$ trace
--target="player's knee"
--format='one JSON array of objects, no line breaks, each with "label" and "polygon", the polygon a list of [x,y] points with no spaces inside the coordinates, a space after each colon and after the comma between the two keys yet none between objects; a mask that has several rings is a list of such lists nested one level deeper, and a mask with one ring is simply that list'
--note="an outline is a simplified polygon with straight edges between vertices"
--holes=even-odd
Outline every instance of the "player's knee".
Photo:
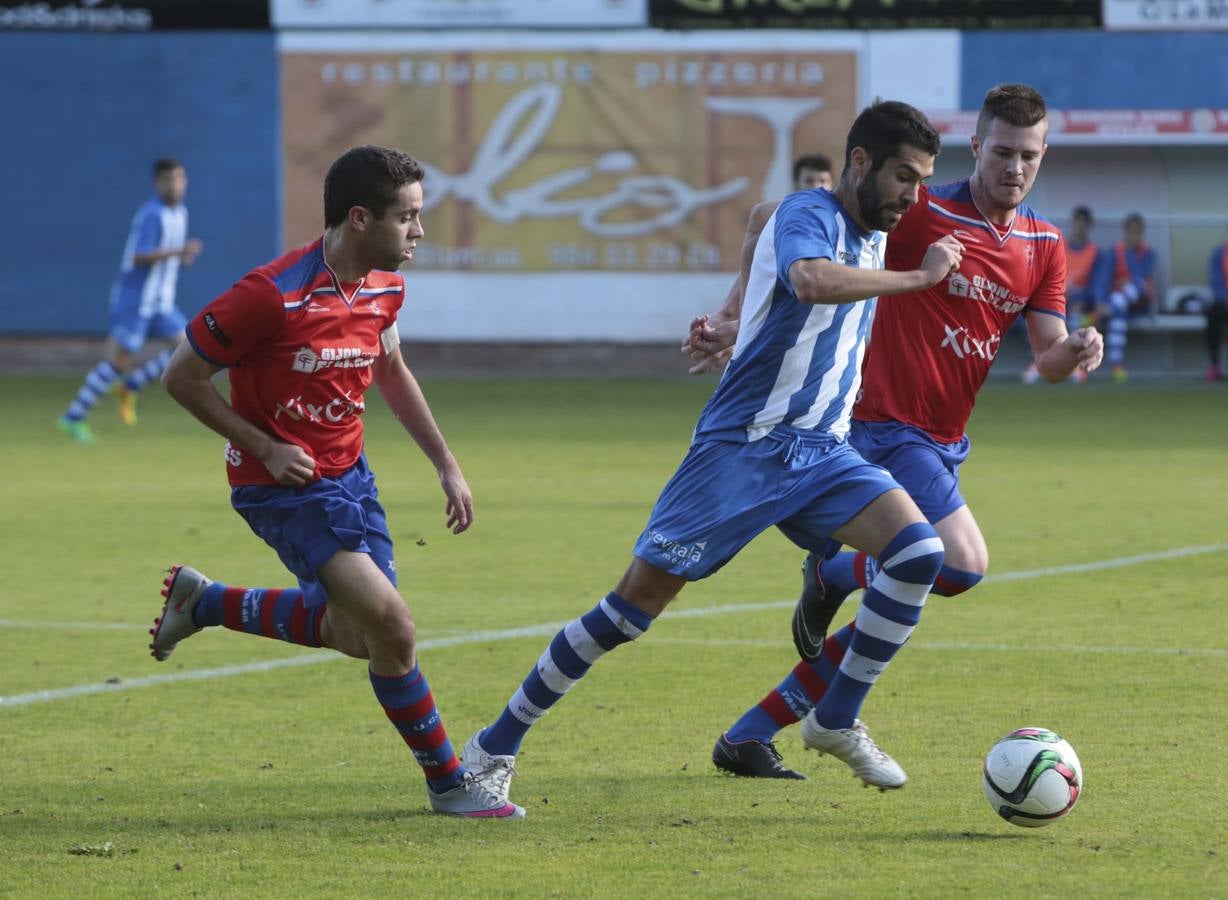
[{"label": "player's knee", "polygon": [[395,603],[388,603],[370,620],[365,624],[363,637],[369,647],[378,648],[378,655],[382,657],[393,657],[409,664],[414,655],[416,639],[416,626],[408,610],[398,597]]},{"label": "player's knee", "polygon": [[412,656],[416,642],[416,625],[405,609],[403,615],[394,616],[387,620],[387,624],[385,634],[392,649],[402,652]]},{"label": "player's knee", "polygon": [[962,533],[948,536],[944,559],[944,570],[948,568],[974,575],[978,581],[984,577],[988,569],[989,561],[988,549],[979,531],[970,534]]},{"label": "player's knee", "polygon": [[686,582],[685,578],[667,572],[636,557],[616,586],[615,592],[630,604],[655,619],[677,595]]}]

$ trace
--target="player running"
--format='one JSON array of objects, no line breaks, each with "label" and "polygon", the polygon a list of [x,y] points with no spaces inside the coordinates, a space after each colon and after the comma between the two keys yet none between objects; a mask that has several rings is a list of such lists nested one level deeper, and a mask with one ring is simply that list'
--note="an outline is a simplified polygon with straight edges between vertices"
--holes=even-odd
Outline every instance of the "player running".
[{"label": "player running", "polygon": [[[1052,383],[1064,381],[1077,367],[1093,371],[1101,362],[1104,341],[1094,327],[1067,333],[1065,317],[1065,261],[1059,231],[1022,202],[1033,184],[1046,149],[1046,107],[1040,94],[1026,85],[997,86],[986,95],[971,144],[975,163],[971,178],[922,190],[920,200],[889,236],[886,258],[887,269],[910,270],[933,241],[949,235],[965,247],[960,269],[929,288],[880,299],[865,363],[862,393],[853,409],[849,442],[869,461],[887,468],[915,501],[945,543],[945,558],[932,590],[942,596],[954,596],[975,587],[988,569],[987,542],[960,492],[958,469],[970,451],[965,426],[1006,331],[1022,313],[1040,376]],[[771,741],[780,729],[803,718],[802,736],[805,746],[823,751],[815,736],[824,723],[823,699],[835,682],[859,662],[858,637],[870,644],[898,639],[898,628],[861,608],[855,621],[825,639],[831,619],[849,592],[873,583],[882,569],[881,555],[830,550],[808,554],[803,566],[803,590],[793,617],[793,640],[802,659],[785,680],[746,713],[716,742],[712,756],[717,768],[747,777],[803,778],[783,765]],[[738,309],[725,308],[719,329],[698,318],[685,345],[702,369],[705,357],[719,354],[738,327]],[[881,781],[868,771],[858,773],[867,783],[886,788],[903,786],[903,770],[894,781]]]},{"label": "player running", "polygon": [[[375,696],[426,774],[430,805],[436,812],[469,817],[521,817],[524,810],[495,796],[465,770],[454,752],[416,658],[414,621],[398,591],[392,542],[363,445],[364,393],[373,381],[398,420],[436,468],[446,499],[447,527],[460,534],[473,522],[473,497],[417,383],[401,357],[396,321],[404,299],[404,278],[396,269],[412,258],[417,239],[422,238],[423,168],[416,160],[396,150],[367,146],[350,150],[333,163],[324,182],[325,235],[251,272],[197,315],[187,327],[188,342],[177,350],[163,378],[169,393],[201,422],[228,439],[225,452],[233,506],[298,579],[299,588],[251,589],[221,584],[188,567],[175,566],[166,582],[166,602],[151,634],[153,657],[165,661],[180,641],[211,625],[310,647],[327,647],[368,662]],[[230,370],[231,401],[228,405],[209,380],[223,368]]]},{"label": "player running", "polygon": [[141,206],[134,216],[118,276],[112,288],[110,303],[111,327],[106,344],[104,359],[88,374],[57,426],[81,444],[93,444],[96,439],[86,420],[91,409],[112,385],[116,386],[119,416],[124,425],[136,425],[136,398],[139,392],[162,374],[171,356],[172,347],[166,347],[133,371],[133,361],[147,341],[179,343],[183,338],[186,319],[175,303],[179,265],[191,266],[204,248],[200,240],[188,237],[188,213],[183,203],[188,183],[185,167],[175,159],[163,158],[152,165],[156,195]]},{"label": "player running", "polygon": [[529,728],[606,653],[641,636],[687,582],[714,574],[757,534],[775,524],[803,548],[819,551],[833,535],[885,560],[883,572],[867,592],[863,604],[894,624],[897,641],[865,649],[862,668],[834,680],[825,700],[821,745],[854,767],[887,767],[866,731],[855,727],[856,714],[876,673],[882,672],[913,626],[943,559],[942,543],[916,506],[881,467],[866,463],[844,439],[860,378],[861,356],[877,296],[936,285],[960,262],[961,244],[949,235],[936,239],[908,271],[882,271],[883,232],[892,231],[917,200],[921,182],[932,173],[939,136],[917,110],[899,102],[879,102],[862,111],[848,132],[844,173],[838,190],[795,193],[780,204],[759,244],[747,288],[747,314],[729,370],[700,415],[689,453],[664,489],[635,547],[631,564],[614,589],[591,610],[559,631],[492,726],[475,733],[463,748],[464,763],[502,797],[507,797],[516,754]]}]

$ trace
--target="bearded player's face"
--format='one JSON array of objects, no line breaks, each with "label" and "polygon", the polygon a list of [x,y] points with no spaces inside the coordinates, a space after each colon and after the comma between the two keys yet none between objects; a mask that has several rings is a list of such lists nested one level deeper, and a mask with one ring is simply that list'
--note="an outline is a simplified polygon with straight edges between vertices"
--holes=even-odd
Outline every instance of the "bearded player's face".
[{"label": "bearded player's face", "polygon": [[909,145],[903,145],[876,170],[867,170],[857,185],[856,193],[861,221],[867,228],[887,232],[895,228],[903,216],[918,201],[920,184],[933,173],[934,155]]}]

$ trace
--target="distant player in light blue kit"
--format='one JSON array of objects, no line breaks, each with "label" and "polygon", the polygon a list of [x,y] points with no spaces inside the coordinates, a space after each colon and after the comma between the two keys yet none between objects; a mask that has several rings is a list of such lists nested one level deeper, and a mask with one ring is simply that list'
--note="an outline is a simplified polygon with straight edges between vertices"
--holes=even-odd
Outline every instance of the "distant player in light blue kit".
[{"label": "distant player in light blue kit", "polygon": [[[186,318],[174,303],[179,265],[191,265],[202,250],[202,241],[188,238],[188,215],[183,203],[188,177],[182,163],[165,157],[154,162],[153,173],[156,195],[140,207],[134,216],[118,276],[113,286],[110,301],[111,324],[104,359],[88,374],[58,426],[80,443],[89,444],[95,440],[85,418],[98,400],[117,380],[123,379],[117,387],[120,419],[128,426],[136,424],[135,395],[150,382],[158,379],[168,363],[174,345],[183,339]],[[133,371],[134,357],[149,339],[171,344]]]},{"label": "distant player in light blue kit", "polygon": [[854,643],[822,704],[808,740],[852,766],[866,781],[886,788],[903,784],[903,772],[872,740],[856,717],[869,688],[910,634],[943,561],[943,543],[914,503],[883,468],[865,462],[847,442],[851,409],[860,385],[860,368],[877,295],[919,290],[938,283],[959,265],[964,247],[950,234],[932,243],[915,271],[883,271],[884,236],[917,201],[922,181],[932,174],[940,139],[923,115],[906,103],[878,102],[860,113],[847,136],[845,172],[835,193],[817,188],[789,195],[770,218],[755,249],[740,329],[730,364],[699,419],[690,450],[661,495],[636,545],[630,566],[612,593],[557,634],[494,724],[474,734],[464,746],[463,764],[499,796],[507,797],[516,753],[526,732],[603,654],[642,635],[686,583],[712,575],[758,534],[774,524],[801,547],[817,553],[831,537],[880,556],[886,563],[865,594]]}]

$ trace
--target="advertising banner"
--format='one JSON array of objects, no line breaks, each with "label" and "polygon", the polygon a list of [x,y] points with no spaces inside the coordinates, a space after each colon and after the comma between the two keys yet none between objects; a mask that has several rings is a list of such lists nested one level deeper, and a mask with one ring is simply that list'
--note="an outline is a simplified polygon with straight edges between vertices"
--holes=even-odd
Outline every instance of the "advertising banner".
[{"label": "advertising banner", "polygon": [[647,23],[646,0],[272,0],[273,23],[277,28],[492,28],[515,27],[548,28],[577,28],[644,27]]},{"label": "advertising banner", "polygon": [[31,30],[109,32],[141,32],[155,30],[226,29],[268,29],[270,25],[268,3],[264,0],[36,0],[0,0],[0,31]]},{"label": "advertising banner", "polygon": [[[1048,111],[1050,129],[1047,140],[1050,145],[1106,145],[1110,144],[1143,145],[1220,145],[1228,143],[1228,109],[1052,110]],[[963,140],[974,134],[978,112],[974,111],[928,113],[929,118],[944,138]]]},{"label": "advertising banner", "polygon": [[932,0],[649,0],[649,20],[653,27],[676,29],[730,28],[900,29],[1083,28],[1100,26],[1101,0]]},{"label": "advertising banner", "polygon": [[800,153],[825,153],[841,168],[845,134],[857,108],[857,53],[849,51],[816,52],[575,50],[517,51],[493,50],[382,53],[294,52],[282,56],[285,234],[291,245],[311,240],[321,229],[320,184],[330,162],[352,145],[370,143],[402,147],[426,164],[424,221],[427,234],[416,255],[414,270],[518,272],[715,272],[736,270],[747,216],[755,202],[791,191],[791,161]]},{"label": "advertising banner", "polygon": [[1228,29],[1228,0],[1103,0],[1103,16],[1106,29],[1137,30],[1176,30],[1187,31]]}]

